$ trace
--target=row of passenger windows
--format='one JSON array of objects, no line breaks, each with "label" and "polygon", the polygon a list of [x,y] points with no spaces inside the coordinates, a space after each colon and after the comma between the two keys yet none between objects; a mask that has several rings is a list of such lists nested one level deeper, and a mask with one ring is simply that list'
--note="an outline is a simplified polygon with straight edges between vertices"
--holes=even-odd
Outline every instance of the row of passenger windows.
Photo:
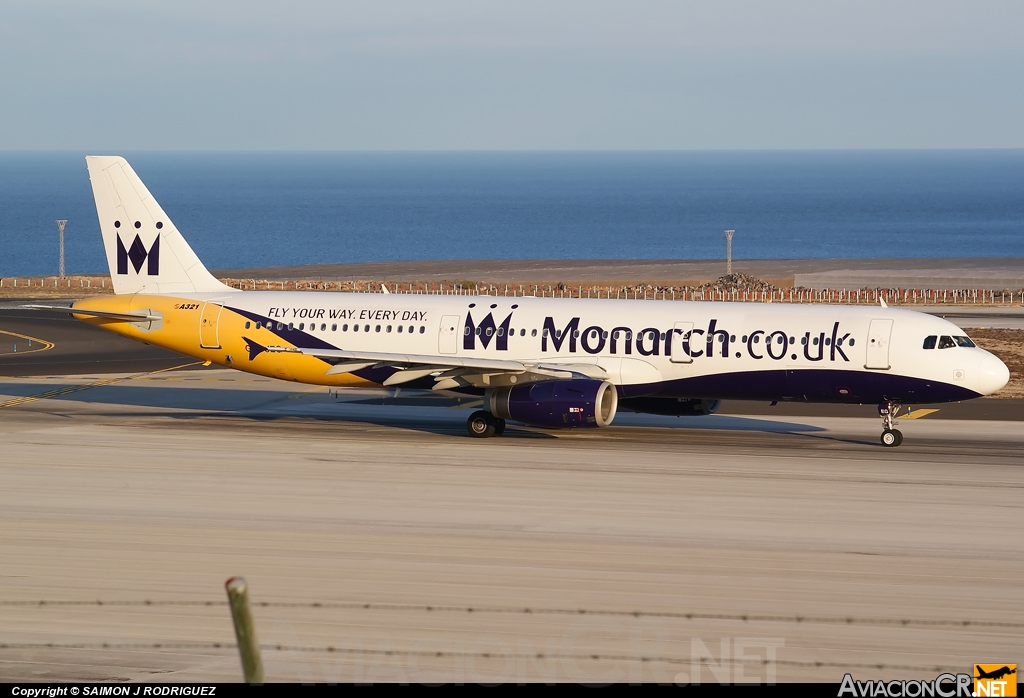
[{"label": "row of passenger windows", "polygon": [[933,336],[925,337],[922,348],[928,350],[937,348],[944,349],[958,347],[976,347],[975,343],[967,336]]},{"label": "row of passenger windows", "polygon": [[[489,329],[476,328],[475,333],[478,337],[484,333],[487,337],[492,335],[503,336],[503,328]],[[630,331],[621,332],[617,330],[611,333],[612,338],[617,340],[623,338],[628,341],[632,340],[634,334]],[[667,338],[664,332],[657,333],[652,331],[646,335],[657,334],[658,338],[663,341]],[[820,336],[811,338],[811,342],[815,347],[822,341]],[[762,335],[755,335],[751,338],[754,344],[760,344]],[[591,339],[598,339],[598,330],[594,329],[589,332]],[[777,335],[775,341],[779,344],[783,344],[785,339],[782,335]],[[563,331],[557,329],[554,334],[555,339],[561,339]],[[725,341],[725,334],[717,334],[717,341],[721,343]],[[831,345],[831,337],[825,337],[823,342],[826,347]],[[573,330],[573,338],[579,338],[581,334],[579,330]],[[605,330],[601,334],[603,339],[609,339],[609,332]],[[852,338],[846,341],[848,346],[854,346],[856,341]],[[806,336],[800,339],[801,346],[807,344],[808,340]],[[793,337],[789,337],[789,343],[795,345],[797,340]],[[735,343],[737,339],[735,335],[731,335],[728,340]],[[526,329],[519,330],[519,336],[526,336]],[[509,336],[515,336],[515,329],[509,329]],[[544,338],[550,335],[549,330],[545,329],[543,333]],[[837,345],[843,345],[843,338],[837,338]],[[468,325],[464,330],[465,335],[471,334]],[[537,337],[537,330],[535,329],[530,332],[533,337]],[[743,335],[741,341],[746,343],[749,336]],[[768,343],[771,340],[766,337],[764,342]]]},{"label": "row of passenger windows", "polygon": [[[400,333],[406,332],[412,335],[417,329],[412,325],[395,327],[391,325],[384,326],[376,324],[374,331],[379,332],[383,330],[389,333],[394,330]],[[296,329],[294,323],[276,323],[276,330],[279,331]],[[255,328],[260,329],[265,326],[269,329],[275,329],[275,323],[271,322],[267,323],[255,322]],[[351,327],[352,332],[360,332],[361,326],[354,323]],[[299,322],[297,329],[301,331],[307,331],[306,324]],[[308,331],[317,331],[316,323],[309,323]],[[349,324],[342,324],[340,330],[346,332],[350,330]],[[327,331],[327,323],[320,323],[319,331]],[[362,325],[362,331],[371,332],[371,325]],[[340,328],[335,322],[331,326],[330,331],[335,332]],[[419,326],[419,334],[425,333],[425,326]],[[250,329],[252,324],[249,320],[245,324],[245,329]]]},{"label": "row of passenger windows", "polygon": [[[951,346],[975,346],[968,337],[957,337],[953,338],[942,336],[939,348]],[[416,330],[415,326],[376,325],[373,330],[379,333],[383,330],[388,333],[392,332],[413,334]],[[474,329],[477,336],[484,334],[488,336],[495,334],[500,337],[504,335],[504,328],[478,328]],[[632,339],[632,331],[621,332],[617,330],[610,334],[616,340],[623,338],[628,341]],[[285,329],[292,330],[296,329],[294,323],[276,323],[276,330],[281,331]],[[924,348],[929,349],[935,348],[936,336],[931,336],[925,339]],[[754,344],[760,344],[762,335],[755,335],[751,338]],[[785,337],[779,334],[775,339],[778,344],[784,343]],[[316,323],[309,323],[308,331],[317,331]],[[556,339],[561,339],[563,331],[557,329],[554,334]],[[371,325],[362,325],[362,332],[371,332]],[[350,331],[359,332],[361,325],[353,324]],[[590,330],[590,337],[596,339],[598,335],[598,330]],[[813,337],[810,342],[817,347],[820,337]],[[342,324],[341,331],[348,332],[351,327],[347,324]],[[828,347],[831,343],[831,337],[825,337],[823,344]],[[725,341],[725,334],[716,334],[720,343]],[[299,323],[298,330],[306,331],[306,323]],[[327,323],[320,323],[320,331],[327,331]],[[573,338],[580,338],[580,330],[573,330]],[[331,331],[336,332],[340,327],[336,324],[331,324]],[[464,329],[464,334],[468,336],[472,330],[467,325]],[[516,329],[508,329],[509,336],[516,336]],[[266,323],[267,329],[275,329],[275,323]],[[518,335],[526,337],[526,329],[521,328]],[[609,336],[609,331],[602,331],[602,337],[606,340]],[[536,337],[539,331],[532,329],[529,336]],[[806,336],[801,338],[800,343],[805,346],[808,340]],[[260,329],[265,325],[260,322],[255,322],[256,329]],[[418,333],[425,334],[425,326],[419,326]],[[851,338],[847,343],[850,347],[855,345],[855,340]],[[795,345],[796,341],[795,337],[789,337],[789,343]],[[252,322],[247,321],[244,329],[250,329]],[[549,330],[543,329],[543,337],[549,336]],[[731,335],[728,340],[736,342],[737,336]],[[662,332],[657,335],[663,341],[666,335]],[[748,337],[744,334],[741,341],[747,343]],[[842,339],[837,339],[837,345],[842,345]],[[765,337],[765,343],[771,342],[770,338]],[[646,334],[655,334],[653,331]]]},{"label": "row of passenger windows", "polygon": [[[490,327],[485,330],[479,327],[475,329],[475,334],[478,336],[484,335],[489,337],[495,334],[498,336],[504,336],[505,329],[501,327],[495,329]],[[467,336],[471,334],[471,328],[467,325],[464,329],[464,335]],[[516,335],[516,329],[509,329],[508,333],[510,337]],[[519,329],[519,336],[526,336],[526,329]],[[537,335],[537,330],[535,329],[531,331],[531,336],[536,337]],[[547,336],[547,330],[545,330],[545,336]]]}]

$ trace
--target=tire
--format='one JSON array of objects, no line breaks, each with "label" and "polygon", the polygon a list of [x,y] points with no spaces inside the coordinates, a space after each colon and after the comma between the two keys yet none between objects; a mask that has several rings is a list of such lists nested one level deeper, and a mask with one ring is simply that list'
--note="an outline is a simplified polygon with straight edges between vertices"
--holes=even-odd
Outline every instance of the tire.
[{"label": "tire", "polygon": [[896,446],[900,446],[903,442],[903,435],[901,431],[896,429],[893,430],[893,431],[897,437],[897,441]]},{"label": "tire", "polygon": [[501,418],[494,418],[495,424],[494,429],[494,433],[496,436],[500,436],[504,433],[506,425],[506,421]]},{"label": "tire", "polygon": [[494,419],[489,413],[479,410],[470,415],[467,421],[467,430],[470,436],[477,438],[489,438],[495,434],[495,424]]},{"label": "tire", "polygon": [[897,430],[884,429],[882,433],[880,439],[883,446],[888,447],[894,447],[899,446],[902,441],[902,434]]}]

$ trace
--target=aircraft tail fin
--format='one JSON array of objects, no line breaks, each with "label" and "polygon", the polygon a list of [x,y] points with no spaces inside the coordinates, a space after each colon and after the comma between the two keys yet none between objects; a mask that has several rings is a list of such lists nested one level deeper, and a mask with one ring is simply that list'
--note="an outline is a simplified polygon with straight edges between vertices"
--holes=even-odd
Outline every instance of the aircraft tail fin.
[{"label": "aircraft tail fin", "polygon": [[125,159],[117,156],[87,156],[86,160],[115,294],[149,293],[160,294],[188,292],[216,292],[233,290],[211,275]]}]

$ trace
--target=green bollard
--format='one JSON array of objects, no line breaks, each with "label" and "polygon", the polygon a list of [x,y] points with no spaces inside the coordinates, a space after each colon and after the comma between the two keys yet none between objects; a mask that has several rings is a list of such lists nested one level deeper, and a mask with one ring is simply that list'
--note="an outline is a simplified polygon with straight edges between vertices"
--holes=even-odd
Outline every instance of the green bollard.
[{"label": "green bollard", "polygon": [[247,584],[245,579],[241,577],[231,577],[225,584],[233,620],[238,647],[240,654],[245,682],[251,684],[264,684],[264,679],[263,667],[253,620],[249,604]]}]

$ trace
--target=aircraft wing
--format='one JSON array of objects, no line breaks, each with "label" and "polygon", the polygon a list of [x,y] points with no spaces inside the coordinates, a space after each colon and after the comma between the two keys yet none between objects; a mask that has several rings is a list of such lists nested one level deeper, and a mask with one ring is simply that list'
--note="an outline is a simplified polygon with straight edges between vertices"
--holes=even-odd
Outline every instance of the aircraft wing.
[{"label": "aircraft wing", "polygon": [[384,385],[396,385],[433,375],[435,382],[433,389],[441,390],[467,386],[482,387],[532,383],[544,380],[586,378],[605,379],[608,375],[596,364],[566,364],[440,355],[398,354],[399,353],[269,346],[265,351],[302,354],[336,362],[326,373],[333,374],[355,371],[372,366],[377,367],[391,366],[399,370],[384,381]]}]

